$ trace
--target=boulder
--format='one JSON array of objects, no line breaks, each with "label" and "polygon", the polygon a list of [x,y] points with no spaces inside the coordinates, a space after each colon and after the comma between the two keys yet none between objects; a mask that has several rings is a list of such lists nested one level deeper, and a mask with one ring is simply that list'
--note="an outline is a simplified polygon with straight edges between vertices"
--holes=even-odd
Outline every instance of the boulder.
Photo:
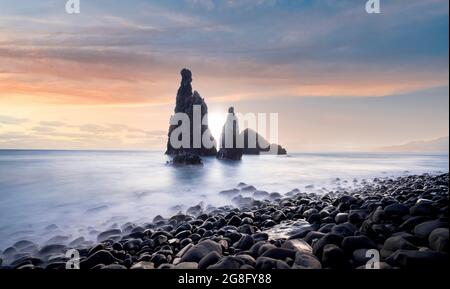
[{"label": "boulder", "polygon": [[254,259],[251,255],[245,254],[240,254],[235,257],[244,264],[249,265],[253,267],[255,267],[256,263],[255,257]]},{"label": "boulder", "polygon": [[201,259],[211,252],[215,251],[216,252],[220,255],[222,255],[222,249],[221,245],[211,240],[206,240],[202,241],[196,245],[188,249],[186,253],[182,256],[180,262],[194,262],[198,263]]},{"label": "boulder", "polygon": [[241,238],[235,243],[234,243],[233,247],[234,247],[241,250],[246,250],[250,249],[253,245],[254,244],[254,240],[253,237],[245,234],[243,234]]},{"label": "boulder", "polygon": [[352,252],[352,259],[353,265],[357,267],[360,266],[365,266],[367,263],[373,257],[368,255],[367,253],[368,249],[358,249]]},{"label": "boulder", "polygon": [[272,219],[276,222],[278,223],[286,219],[286,215],[280,210],[275,211],[272,215]]},{"label": "boulder", "polygon": [[420,251],[402,250],[398,250],[389,257],[386,261],[389,265],[396,266],[407,269],[422,269],[426,268],[427,270],[434,269],[440,269],[448,267],[449,263],[449,258],[448,254],[440,252],[430,251]]},{"label": "boulder", "polygon": [[[63,253],[67,250],[67,247],[63,245],[53,244],[51,245],[47,245],[43,247],[39,250],[39,255],[42,256],[46,256],[54,254]],[[5,252],[3,253],[6,257],[8,255],[5,249]]]},{"label": "boulder", "polygon": [[198,269],[198,264],[195,262],[182,262],[175,265],[174,269],[179,270],[194,270]]},{"label": "boulder", "polygon": [[276,269],[277,260],[272,258],[266,257],[258,257],[256,261],[256,269],[261,270],[265,270]]},{"label": "boulder", "polygon": [[294,259],[295,257],[296,251],[283,248],[273,248],[269,249],[262,254],[261,253],[261,257],[266,257],[278,260],[284,260],[287,258],[289,258]]},{"label": "boulder", "polygon": [[295,269],[320,269],[323,267],[322,266],[319,260],[315,256],[311,254],[306,252],[298,251],[296,254],[294,264],[292,268]]},{"label": "boulder", "polygon": [[207,267],[207,269],[217,270],[221,269],[224,270],[228,270],[239,269],[242,264],[242,261],[235,257],[229,256],[225,257],[224,257],[221,259],[215,264]]},{"label": "boulder", "polygon": [[131,269],[144,270],[148,270],[155,269],[154,264],[150,262],[146,262],[142,261],[135,264],[131,267]]},{"label": "boulder", "polygon": [[221,255],[215,251],[213,251],[211,252],[202,258],[198,264],[198,268],[201,269],[205,269],[212,265],[216,264],[221,258]]},{"label": "boulder", "polygon": [[304,241],[311,245],[316,241],[323,237],[324,236],[329,233],[315,231],[311,231],[304,237]]},{"label": "boulder", "polygon": [[340,245],[343,239],[343,237],[335,234],[330,233],[325,235],[312,245],[314,255],[321,259],[322,257],[323,248],[328,244]]},{"label": "boulder", "polygon": [[375,223],[379,223],[383,221],[386,217],[385,211],[380,207],[378,207],[371,215],[371,221],[373,221]]},{"label": "boulder", "polygon": [[376,249],[377,247],[376,243],[375,243],[371,240],[365,236],[361,235],[359,236],[353,236],[345,237],[342,242],[341,246],[345,253],[349,255],[351,255],[355,250],[362,249]]},{"label": "boulder", "polygon": [[434,221],[430,221],[424,222],[415,226],[414,231],[414,235],[421,239],[428,239],[428,238],[432,231],[438,228],[448,228],[449,224],[446,222],[439,220],[432,220]]},{"label": "boulder", "polygon": [[429,218],[425,216],[414,216],[410,217],[402,223],[399,227],[399,229],[405,231],[409,232],[413,230],[415,226],[429,220]]},{"label": "boulder", "polygon": [[120,260],[116,258],[108,251],[104,250],[101,250],[96,252],[90,256],[86,259],[80,262],[80,268],[83,269],[91,269],[97,265],[101,264],[104,265],[108,265],[112,264],[116,262],[120,262]]},{"label": "boulder", "polygon": [[405,215],[409,214],[409,208],[406,206],[402,204],[398,203],[394,203],[394,204],[389,205],[384,208],[384,213],[385,211],[386,216],[391,217],[401,217]]},{"label": "boulder", "polygon": [[284,242],[281,247],[285,249],[294,250],[294,251],[310,253],[312,254],[312,247],[305,241],[301,239],[292,239]]},{"label": "boulder", "polygon": [[323,225],[319,230],[319,232],[324,233],[330,233],[333,228],[336,224],[334,223],[330,223]]},{"label": "boulder", "polygon": [[252,257],[256,258],[260,255],[259,251],[261,247],[265,245],[267,243],[264,241],[257,241],[248,251],[248,252]]},{"label": "boulder", "polygon": [[97,236],[97,240],[100,242],[104,241],[108,239],[113,236],[120,235],[122,234],[121,230],[117,229],[111,229],[113,230],[108,230],[101,233]]},{"label": "boulder", "polygon": [[435,215],[438,211],[434,206],[432,201],[426,202],[422,201],[422,202],[417,203],[413,206],[410,209],[410,215],[413,216],[418,216],[431,217]]},{"label": "boulder", "polygon": [[335,217],[335,222],[338,224],[344,223],[348,221],[349,216],[348,213],[338,213]]},{"label": "boulder", "polygon": [[395,236],[387,239],[384,244],[381,251],[381,257],[383,258],[387,258],[393,254],[395,252],[399,250],[418,250],[418,248],[401,236]]},{"label": "boulder", "polygon": [[323,266],[335,269],[342,269],[348,267],[348,262],[343,250],[336,245],[332,244],[328,244],[323,247],[322,262]]},{"label": "boulder", "polygon": [[101,269],[104,270],[125,270],[129,269],[125,266],[118,264],[112,264],[105,266]]},{"label": "boulder", "polygon": [[357,230],[357,228],[352,224],[348,222],[344,223],[336,225],[332,228],[330,233],[344,237],[351,236],[353,236]]},{"label": "boulder", "polygon": [[433,230],[429,236],[429,247],[433,250],[435,251],[446,252],[448,253],[449,249],[449,229],[447,228],[436,228],[438,229]]}]

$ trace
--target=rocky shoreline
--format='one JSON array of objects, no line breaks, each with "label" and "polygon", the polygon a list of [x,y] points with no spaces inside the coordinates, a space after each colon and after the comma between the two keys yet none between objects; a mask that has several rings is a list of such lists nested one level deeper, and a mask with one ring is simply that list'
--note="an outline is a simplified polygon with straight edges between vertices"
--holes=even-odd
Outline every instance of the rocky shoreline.
[{"label": "rocky shoreline", "polygon": [[[400,177],[395,179],[375,179],[374,182],[352,192],[331,192],[321,195],[294,190],[283,196],[267,196],[267,200],[260,201],[240,196],[238,191],[256,189],[243,184],[234,193],[239,195],[233,199],[241,205],[240,209],[229,207],[215,208],[206,212],[196,207],[190,208],[186,214],[177,214],[167,219],[159,216],[150,223],[139,226],[131,223],[124,224],[121,228],[103,232],[98,235],[98,245],[89,247],[60,245],[54,244],[40,247],[27,240],[20,241],[0,253],[0,265],[2,269],[65,269],[70,256],[66,254],[69,249],[77,249],[80,256],[79,263],[81,269],[326,269],[347,269],[366,268],[367,262],[382,269],[400,268],[413,269],[447,268],[449,264],[448,253],[449,231],[448,213],[449,173],[438,176],[422,175]],[[371,263],[378,254],[380,263]]]}]

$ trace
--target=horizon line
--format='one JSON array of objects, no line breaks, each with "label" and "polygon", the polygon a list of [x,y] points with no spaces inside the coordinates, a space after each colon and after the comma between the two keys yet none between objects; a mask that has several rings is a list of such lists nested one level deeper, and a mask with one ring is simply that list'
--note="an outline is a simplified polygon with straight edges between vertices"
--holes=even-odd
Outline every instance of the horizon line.
[{"label": "horizon line", "polygon": [[[431,151],[427,152],[421,151],[377,151],[372,151],[296,151],[288,152],[286,156],[288,156],[291,154],[346,154],[350,153],[355,154],[364,154],[368,153],[373,154],[402,154],[406,155],[410,154],[423,155],[449,155],[449,151]],[[27,151],[31,151],[66,152],[151,152],[160,153],[164,154],[164,149],[158,150],[160,149],[62,149],[40,148],[28,149],[6,148],[0,148],[0,152],[11,151]],[[262,156],[260,155],[254,155],[257,156]]]}]

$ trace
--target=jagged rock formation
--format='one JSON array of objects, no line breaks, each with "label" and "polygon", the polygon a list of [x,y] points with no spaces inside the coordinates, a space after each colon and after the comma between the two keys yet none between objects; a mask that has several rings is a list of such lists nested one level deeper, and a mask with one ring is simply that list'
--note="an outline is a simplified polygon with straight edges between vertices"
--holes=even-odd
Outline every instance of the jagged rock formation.
[{"label": "jagged rock formation", "polygon": [[223,127],[221,138],[221,147],[216,158],[220,159],[237,160],[241,160],[243,153],[243,148],[238,148],[238,139],[240,136],[238,123],[238,119],[235,115],[233,107],[230,107],[228,113],[226,122]]},{"label": "jagged rock formation", "polygon": [[[177,94],[176,101],[175,113],[185,113],[189,117],[190,123],[190,143],[189,147],[182,147],[178,149],[173,147],[170,142],[170,138],[173,131],[181,125],[181,123],[170,126],[168,136],[169,136],[166,154],[174,156],[181,154],[183,155],[190,154],[200,156],[216,156],[217,152],[216,143],[210,132],[208,125],[198,124],[194,124],[194,120],[193,116],[194,110],[194,105],[199,105],[201,108],[201,119],[203,120],[208,111],[207,104],[197,91],[192,92],[192,75],[191,71],[187,69],[182,69],[181,74],[182,80]],[[204,146],[203,141],[200,148],[194,148],[194,139],[193,135],[194,129],[199,129],[193,125],[201,125],[201,137],[205,134],[209,136],[214,145],[211,149]],[[184,157],[181,159],[195,159],[190,157]]]},{"label": "jagged rock formation", "polygon": [[[271,144],[265,139],[252,129],[246,129],[241,133],[241,137],[244,137],[244,144],[243,155],[258,155],[264,153],[275,152],[272,154],[281,155],[287,155],[287,150],[280,145],[276,144]],[[255,144],[256,141],[256,146]]]},{"label": "jagged rock formation", "polygon": [[[181,71],[181,83],[177,93],[175,111],[173,112],[186,114],[190,121],[189,133],[190,135],[190,141],[188,147],[174,148],[170,141],[173,131],[181,126],[181,121],[176,124],[170,124],[168,138],[166,155],[177,156],[172,159],[172,164],[201,164],[200,156],[216,156],[220,159],[240,160],[243,154],[256,155],[273,152],[274,154],[283,155],[287,154],[286,150],[278,144],[269,144],[268,141],[261,137],[253,130],[247,129],[240,133],[236,117],[234,113],[234,108],[229,108],[229,115],[222,134],[221,150],[217,153],[216,142],[212,136],[207,124],[207,120],[208,106],[204,100],[197,91],[193,91],[192,86],[192,72],[186,68]],[[201,132],[200,147],[194,148],[194,132]],[[199,121],[195,123],[194,116],[194,106],[200,107],[201,116]],[[226,143],[224,135],[228,132],[232,137],[232,141],[231,146]],[[204,136],[214,144],[211,148],[206,147],[203,141]],[[181,134],[177,137],[181,138]]]}]

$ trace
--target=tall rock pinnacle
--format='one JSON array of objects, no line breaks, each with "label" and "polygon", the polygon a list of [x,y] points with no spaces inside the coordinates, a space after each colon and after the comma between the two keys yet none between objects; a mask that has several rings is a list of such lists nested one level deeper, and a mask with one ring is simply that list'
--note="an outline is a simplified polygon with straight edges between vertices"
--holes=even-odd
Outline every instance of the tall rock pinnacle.
[{"label": "tall rock pinnacle", "polygon": [[239,143],[240,135],[238,121],[234,111],[234,107],[229,107],[227,119],[223,127],[221,138],[221,142],[220,149],[217,156],[218,159],[241,160],[243,153],[243,146],[239,147]]},{"label": "tall rock pinnacle", "polygon": [[192,75],[191,71],[187,69],[183,69],[181,72],[182,79],[181,82],[180,87],[177,94],[176,101],[175,113],[184,112],[185,112],[186,107],[188,106],[193,94],[192,91]]},{"label": "tall rock pinnacle", "polygon": [[[181,70],[181,82],[177,93],[176,100],[175,113],[184,113],[189,117],[190,123],[190,145],[187,147],[182,147],[177,149],[172,146],[170,142],[170,138],[173,131],[181,125],[180,123],[176,125],[171,125],[169,128],[169,137],[166,154],[170,155],[191,154],[199,156],[216,156],[217,152],[215,139],[212,136],[207,124],[205,126],[201,123],[195,124],[194,119],[194,106],[196,105],[201,108],[201,118],[202,120],[207,117],[208,109],[207,104],[197,91],[192,92],[192,72],[188,69],[185,68]],[[213,148],[206,148],[202,141],[200,148],[194,148],[194,131],[201,131],[201,136],[209,137],[214,144]],[[196,125],[200,127],[193,127]]]}]

